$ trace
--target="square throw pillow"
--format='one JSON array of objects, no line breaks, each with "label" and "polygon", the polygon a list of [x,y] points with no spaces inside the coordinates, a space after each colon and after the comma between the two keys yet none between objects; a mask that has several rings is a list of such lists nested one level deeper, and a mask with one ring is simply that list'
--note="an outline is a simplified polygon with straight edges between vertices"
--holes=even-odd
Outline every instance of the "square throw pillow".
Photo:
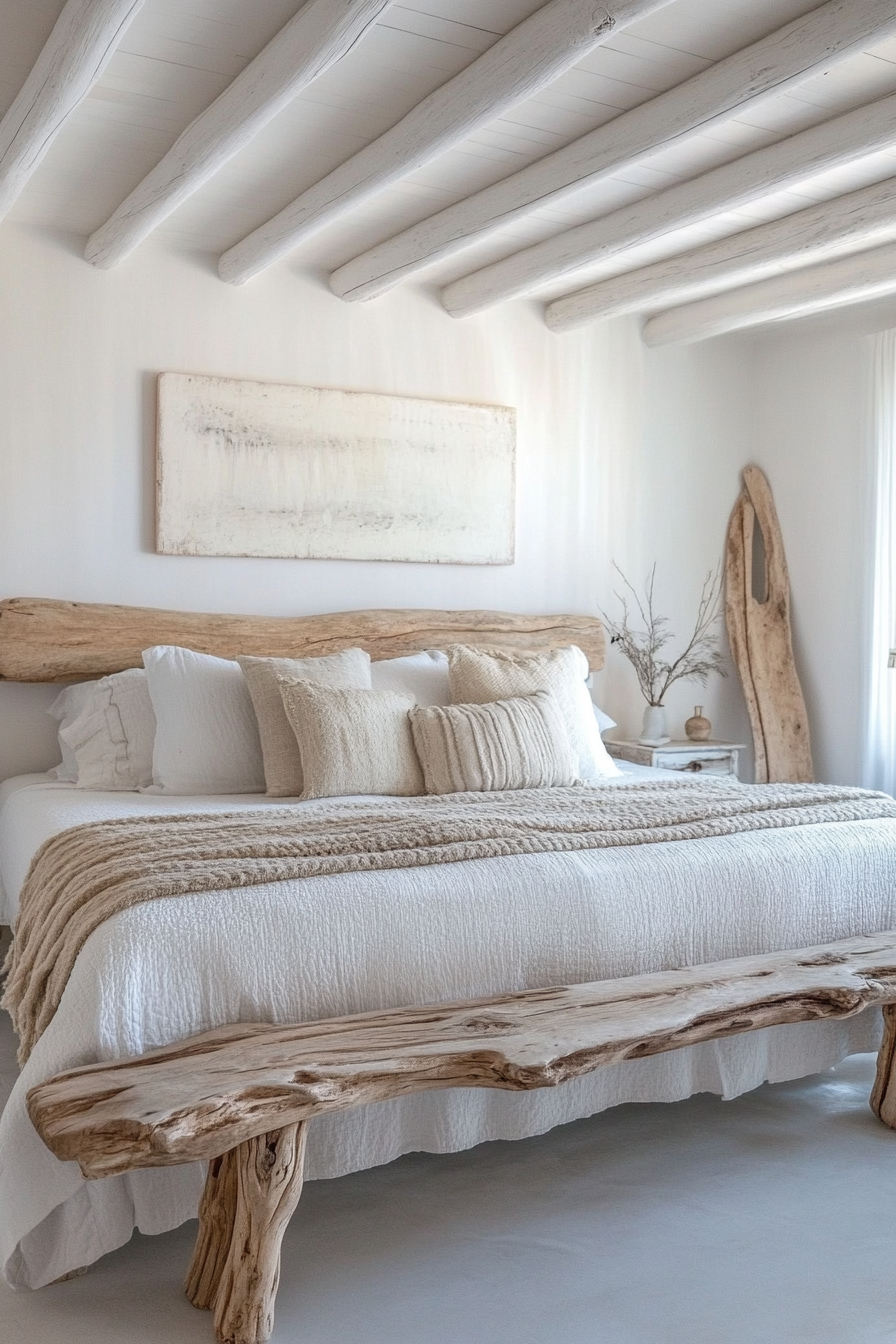
[{"label": "square throw pillow", "polygon": [[280,678],[281,696],[300,749],[304,780],[303,799],[369,794],[411,796],[424,793],[423,778],[415,748],[408,712],[415,707],[412,696],[391,692],[328,687],[313,682]]},{"label": "square throw pillow", "polygon": [[61,735],[62,730],[70,725],[89,704],[98,683],[94,680],[62,688],[46,712],[59,723],[59,742],[61,763],[49,772],[59,781],[76,783],[78,776],[77,758],[71,748]]},{"label": "square throw pillow", "polygon": [[264,792],[264,770],[258,728],[247,683],[237,662],[174,646],[157,646],[142,653],[156,725],[153,755],[153,787],[156,792],[181,795]]},{"label": "square throw pillow", "polygon": [[106,677],[93,684],[93,693],[79,715],[70,723],[60,727],[60,739],[73,753],[77,768],[77,785],[82,788],[102,790],[137,790],[152,784],[155,720],[145,669],[128,669]]},{"label": "square throw pillow", "polygon": [[257,719],[262,751],[267,795],[281,797],[299,797],[304,789],[299,747],[285,710],[278,682],[280,676],[295,680],[312,680],[327,685],[369,690],[371,683],[370,656],[358,647],[322,657],[305,659],[238,657],[237,661],[245,676]]},{"label": "square throw pillow", "polygon": [[454,703],[483,703],[530,694],[539,690],[549,690],[556,698],[578,765],[578,777],[585,781],[619,775],[619,771],[610,757],[602,740],[585,680],[589,669],[585,654],[575,645],[532,655],[523,655],[501,651],[489,651],[456,644],[448,649],[451,698]]},{"label": "square throw pillow", "polygon": [[577,783],[577,759],[572,749],[557,700],[549,691],[537,691],[531,695],[481,704],[464,704],[442,707],[415,708],[409,716],[427,793],[438,794],[466,791],[485,791],[567,786]]},{"label": "square throw pillow", "polygon": [[442,651],[427,651],[403,657],[371,662],[371,685],[374,690],[386,690],[411,695],[419,706],[448,705],[451,701],[448,677],[448,655]]}]

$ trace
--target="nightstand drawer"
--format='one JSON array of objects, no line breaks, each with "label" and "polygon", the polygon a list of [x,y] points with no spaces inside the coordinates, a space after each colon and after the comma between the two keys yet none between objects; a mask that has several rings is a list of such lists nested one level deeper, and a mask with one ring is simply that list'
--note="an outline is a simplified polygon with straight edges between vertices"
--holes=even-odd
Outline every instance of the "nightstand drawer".
[{"label": "nightstand drawer", "polygon": [[605,743],[610,756],[636,764],[667,770],[698,779],[702,777],[737,776],[738,754],[743,748],[743,744],[713,739],[700,743],[681,738],[659,746],[652,746],[635,741],[611,740]]},{"label": "nightstand drawer", "polygon": [[736,757],[733,753],[704,758],[695,758],[693,751],[677,753],[667,752],[657,753],[654,767],[697,775],[727,775],[734,774],[736,769]]}]

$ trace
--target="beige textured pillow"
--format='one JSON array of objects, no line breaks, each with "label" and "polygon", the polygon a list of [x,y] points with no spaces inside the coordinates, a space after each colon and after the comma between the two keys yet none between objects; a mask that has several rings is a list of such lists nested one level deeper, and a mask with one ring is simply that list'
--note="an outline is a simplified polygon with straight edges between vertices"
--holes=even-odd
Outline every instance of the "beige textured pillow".
[{"label": "beige textured pillow", "polygon": [[279,683],[281,696],[301,754],[304,782],[303,799],[370,794],[410,796],[424,793],[423,778],[414,745],[408,712],[416,705],[412,696],[393,692],[347,689],[281,677]]},{"label": "beige textured pillow", "polygon": [[439,794],[464,791],[487,791],[572,785],[577,782],[577,764],[555,696],[540,690],[532,695],[477,705],[471,704],[413,709],[410,718],[415,744],[428,794]]},{"label": "beige textured pillow", "polygon": [[300,796],[304,787],[300,751],[281,697],[278,677],[282,676],[297,680],[314,680],[322,684],[342,687],[369,688],[371,684],[369,655],[361,649],[348,649],[336,654],[316,658],[302,659],[243,657],[237,659],[246,680],[258,723],[267,795],[286,797]]},{"label": "beige textured pillow", "polygon": [[448,649],[449,665],[449,684],[453,703],[484,703],[531,694],[539,690],[550,691],[556,697],[577,763],[577,775],[585,781],[620,774],[602,741],[595,717],[593,704],[585,682],[589,667],[584,653],[574,645],[534,655],[522,655],[500,651],[489,651],[456,644]]}]

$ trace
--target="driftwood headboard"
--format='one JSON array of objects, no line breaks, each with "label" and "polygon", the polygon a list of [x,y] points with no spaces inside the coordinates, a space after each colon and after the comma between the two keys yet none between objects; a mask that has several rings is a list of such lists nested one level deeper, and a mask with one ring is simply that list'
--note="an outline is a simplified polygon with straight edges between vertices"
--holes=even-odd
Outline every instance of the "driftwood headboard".
[{"label": "driftwood headboard", "polygon": [[156,644],[174,644],[232,659],[238,654],[293,657],[321,656],[350,647],[362,647],[376,660],[461,643],[526,652],[545,650],[573,643],[583,648],[592,671],[603,668],[606,641],[601,621],[595,616],[532,616],[487,611],[369,610],[290,618],[191,613],[148,608],[17,598],[0,601],[0,679],[28,682],[59,682],[85,680],[142,665],[141,651]]}]

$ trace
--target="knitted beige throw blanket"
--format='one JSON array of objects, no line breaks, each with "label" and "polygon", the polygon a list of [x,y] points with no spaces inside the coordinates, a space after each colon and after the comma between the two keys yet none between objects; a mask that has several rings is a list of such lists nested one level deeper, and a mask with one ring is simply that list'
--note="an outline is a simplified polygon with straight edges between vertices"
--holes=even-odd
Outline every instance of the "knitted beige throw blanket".
[{"label": "knitted beige throw blanket", "polygon": [[896,817],[896,801],[888,795],[841,787],[808,785],[745,786],[721,780],[690,783],[677,779],[601,788],[579,787],[419,797],[371,803],[269,806],[248,812],[112,819],[78,826],[54,836],[37,852],[22,891],[14,942],[6,962],[9,975],[3,1004],[12,1014],[20,1040],[20,1059],[23,1063],[55,1012],[80,949],[100,923],[135,904],[163,898],[329,874],[421,866],[500,856],[579,850],[710,837],[798,825]]}]

